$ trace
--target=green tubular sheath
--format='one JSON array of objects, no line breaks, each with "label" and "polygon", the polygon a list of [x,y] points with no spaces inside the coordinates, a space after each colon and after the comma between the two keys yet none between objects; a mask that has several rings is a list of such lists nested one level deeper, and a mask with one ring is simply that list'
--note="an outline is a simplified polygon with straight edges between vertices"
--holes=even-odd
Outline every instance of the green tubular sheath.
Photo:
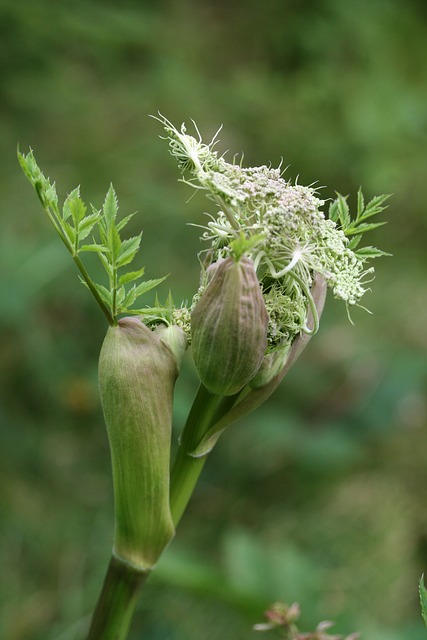
[{"label": "green tubular sheath", "polygon": [[169,506],[170,447],[171,440],[172,406],[174,385],[178,374],[178,363],[171,350],[163,340],[135,318],[124,318],[115,326],[109,328],[101,350],[99,365],[99,385],[111,452],[115,508],[115,529],[113,555],[139,571],[146,571],[154,567],[162,552],[174,535],[174,529]]}]

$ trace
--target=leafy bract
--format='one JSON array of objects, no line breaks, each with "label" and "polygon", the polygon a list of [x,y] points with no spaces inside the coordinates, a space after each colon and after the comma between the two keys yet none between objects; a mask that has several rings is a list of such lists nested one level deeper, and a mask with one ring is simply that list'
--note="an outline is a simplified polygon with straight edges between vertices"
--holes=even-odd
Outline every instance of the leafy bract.
[{"label": "leafy bract", "polygon": [[[31,150],[26,154],[18,153],[18,159],[25,174],[33,186],[51,222],[72,256],[80,272],[80,280],[93,294],[111,324],[115,324],[120,314],[134,314],[140,312],[132,307],[139,298],[160,284],[166,277],[143,281],[144,268],[128,270],[140,248],[142,233],[124,240],[121,236],[121,232],[134,215],[133,213],[118,221],[119,206],[116,192],[111,184],[108,190],[102,208],[98,210],[94,206],[87,207],[81,197],[79,186],[73,189],[66,198],[61,209],[59,205],[55,184],[45,177],[39,167]],[[86,252],[93,252],[97,254],[107,275],[107,284],[94,281],[89,275],[79,255]],[[98,238],[94,237],[88,243],[88,237],[97,231]]]}]

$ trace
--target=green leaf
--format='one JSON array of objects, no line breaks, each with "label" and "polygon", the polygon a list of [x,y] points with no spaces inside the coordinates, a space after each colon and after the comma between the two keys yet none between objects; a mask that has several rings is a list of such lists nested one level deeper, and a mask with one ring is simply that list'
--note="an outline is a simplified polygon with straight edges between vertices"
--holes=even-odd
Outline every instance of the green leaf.
[{"label": "green leaf", "polygon": [[358,216],[358,221],[362,221],[368,218],[378,214],[385,210],[387,207],[382,204],[391,196],[388,194],[384,194],[379,196],[374,197],[367,205],[361,216]]},{"label": "green leaf", "polygon": [[[104,286],[91,280],[92,284],[102,299],[110,309],[112,304],[112,295],[110,291]],[[90,290],[88,283],[79,275],[79,280],[86,288]]]},{"label": "green leaf", "polygon": [[125,299],[126,293],[125,288],[126,287],[122,286],[117,289],[116,294],[116,305],[119,309],[121,307]]},{"label": "green leaf", "polygon": [[108,231],[107,245],[110,251],[112,263],[116,263],[120,254],[122,243],[120,236],[113,222],[109,228]]},{"label": "green leaf", "polygon": [[100,253],[104,253],[108,251],[104,246],[95,243],[91,244],[88,244],[84,245],[79,248],[79,251],[94,252]]},{"label": "green leaf", "polygon": [[356,251],[356,255],[360,258],[372,259],[383,256],[391,256],[392,254],[383,251],[372,246],[367,246],[369,247],[364,247]]},{"label": "green leaf", "polygon": [[134,285],[127,293],[123,304],[124,310],[133,305],[137,297],[136,288]]},{"label": "green leaf", "polygon": [[380,222],[378,223],[364,223],[355,225],[348,228],[344,230],[345,235],[347,236],[364,233],[372,230],[386,224],[386,222]]},{"label": "green leaf", "polygon": [[363,213],[365,208],[364,199],[364,197],[361,188],[359,188],[357,195],[357,220]]},{"label": "green leaf", "polygon": [[103,285],[93,282],[94,286],[101,297],[110,309],[112,305],[112,293]]},{"label": "green leaf", "polygon": [[71,226],[68,222],[64,222],[62,225],[63,230],[72,246],[73,247],[75,246],[76,236],[76,231],[73,226]]},{"label": "green leaf", "polygon": [[18,150],[18,160],[25,175],[35,189],[36,193],[44,208],[50,207],[55,210],[55,214],[57,214],[57,205],[58,201],[55,184],[50,182],[44,175],[37,164],[32,150],[27,155],[21,154]]},{"label": "green leaf", "polygon": [[419,595],[421,607],[422,615],[425,624],[427,627],[427,590],[424,584],[424,574],[423,574],[420,579],[419,586]]},{"label": "green leaf", "polygon": [[122,285],[131,282],[140,278],[144,275],[145,269],[144,267],[140,269],[140,270],[127,272],[127,273],[122,275],[119,279],[119,285]]},{"label": "green leaf", "polygon": [[112,278],[114,273],[113,267],[111,263],[105,253],[100,251],[99,253],[98,251],[98,255],[103,265],[103,266],[107,273],[110,278]]},{"label": "green leaf", "polygon": [[55,183],[51,183],[47,182],[48,186],[45,186],[44,191],[46,205],[51,207],[55,209],[57,209],[58,203],[58,196],[57,196]]},{"label": "green leaf", "polygon": [[242,231],[238,237],[230,243],[230,247],[231,253],[235,261],[239,261],[242,256],[246,253],[252,250],[258,244],[266,238],[263,234],[257,234],[246,238]]},{"label": "green leaf", "polygon": [[141,238],[142,234],[138,234],[140,235],[124,240],[121,244],[120,250],[117,257],[117,266],[121,267],[132,262],[140,246]]},{"label": "green leaf", "polygon": [[18,160],[24,173],[30,182],[35,186],[35,182],[42,182],[44,178],[43,174],[38,166],[36,161],[32,150],[31,149],[27,155],[22,154],[18,151]]},{"label": "green leaf", "polygon": [[86,211],[86,207],[84,203],[80,197],[80,189],[81,188],[77,187],[69,193],[65,201],[63,207],[63,219],[65,222],[71,215],[75,228],[78,229],[80,223],[85,216]]},{"label": "green leaf", "polygon": [[334,200],[330,205],[329,207],[328,216],[332,221],[337,223],[339,219],[338,206],[338,201]]},{"label": "green leaf", "polygon": [[107,228],[113,225],[117,215],[118,209],[118,202],[116,194],[114,188],[111,183],[103,205],[103,211],[106,223]]},{"label": "green leaf", "polygon": [[362,234],[358,234],[360,235],[353,236],[349,242],[348,244],[348,248],[352,250],[354,250],[359,244],[362,237]]},{"label": "green leaf", "polygon": [[120,231],[126,226],[128,222],[132,219],[136,212],[130,214],[124,218],[118,223],[116,225],[117,230]]},{"label": "green leaf", "polygon": [[87,229],[91,230],[100,219],[101,215],[100,212],[95,212],[85,217],[81,222],[79,226],[80,231],[83,231]]},{"label": "green leaf", "polygon": [[337,192],[337,198],[338,212],[339,220],[344,231],[348,227],[351,221],[348,204],[347,203],[347,196],[343,196]]},{"label": "green leaf", "polygon": [[168,276],[164,276],[164,277],[156,279],[154,279],[143,282],[139,285],[135,287],[136,293],[136,297],[138,297],[144,294],[157,286],[163,282]]}]

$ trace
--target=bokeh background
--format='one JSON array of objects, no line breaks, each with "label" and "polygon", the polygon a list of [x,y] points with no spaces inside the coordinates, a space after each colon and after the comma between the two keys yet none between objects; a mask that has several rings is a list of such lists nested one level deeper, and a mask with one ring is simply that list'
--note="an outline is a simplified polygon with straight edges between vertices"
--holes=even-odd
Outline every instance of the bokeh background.
[{"label": "bokeh background", "polygon": [[[82,638],[102,580],[111,545],[112,499],[108,449],[97,391],[97,357],[106,328],[103,316],[77,278],[74,268],[18,167],[15,146],[35,148],[39,162],[64,195],[79,183],[87,200],[99,206],[111,180],[118,193],[123,214],[139,209],[131,231],[144,230],[142,258],[149,278],[171,273],[160,295],[172,288],[176,301],[190,299],[198,284],[198,230],[187,222],[201,223],[210,203],[177,182],[178,173],[156,122],[147,116],[160,111],[177,124],[194,118],[207,140],[224,123],[219,150],[245,154],[246,164],[288,164],[287,176],[304,184],[318,183],[326,199],[337,190],[354,198],[361,184],[367,197],[392,192],[386,225],[369,239],[394,256],[377,261],[377,277],[365,302],[374,315],[355,309],[352,327],[342,304],[329,299],[319,333],[271,400],[249,418],[232,427],[214,451],[177,536],[141,599],[130,637],[154,640],[249,640],[258,636],[251,628],[272,601],[300,602],[305,630],[323,619],[336,620],[338,633],[360,630],[366,640],[416,640],[426,638],[417,603],[417,581],[427,566],[427,294],[426,281],[427,5],[424,0],[234,0],[134,0],[110,1],[0,0],[0,575],[0,637],[9,640],[76,640]],[[177,386],[175,442],[196,388],[196,377],[189,357]]]}]

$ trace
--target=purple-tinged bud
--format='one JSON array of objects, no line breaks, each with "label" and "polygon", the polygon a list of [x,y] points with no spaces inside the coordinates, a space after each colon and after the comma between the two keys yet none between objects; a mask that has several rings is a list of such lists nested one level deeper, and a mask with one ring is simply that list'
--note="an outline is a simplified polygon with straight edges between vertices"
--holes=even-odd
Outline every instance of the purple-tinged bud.
[{"label": "purple-tinged bud", "polygon": [[262,363],[267,345],[268,316],[253,263],[249,258],[243,256],[238,262],[231,258],[220,261],[214,269],[212,278],[193,311],[191,320],[192,342],[194,359],[201,381],[210,392],[220,395],[233,395],[239,392],[257,373]]}]

